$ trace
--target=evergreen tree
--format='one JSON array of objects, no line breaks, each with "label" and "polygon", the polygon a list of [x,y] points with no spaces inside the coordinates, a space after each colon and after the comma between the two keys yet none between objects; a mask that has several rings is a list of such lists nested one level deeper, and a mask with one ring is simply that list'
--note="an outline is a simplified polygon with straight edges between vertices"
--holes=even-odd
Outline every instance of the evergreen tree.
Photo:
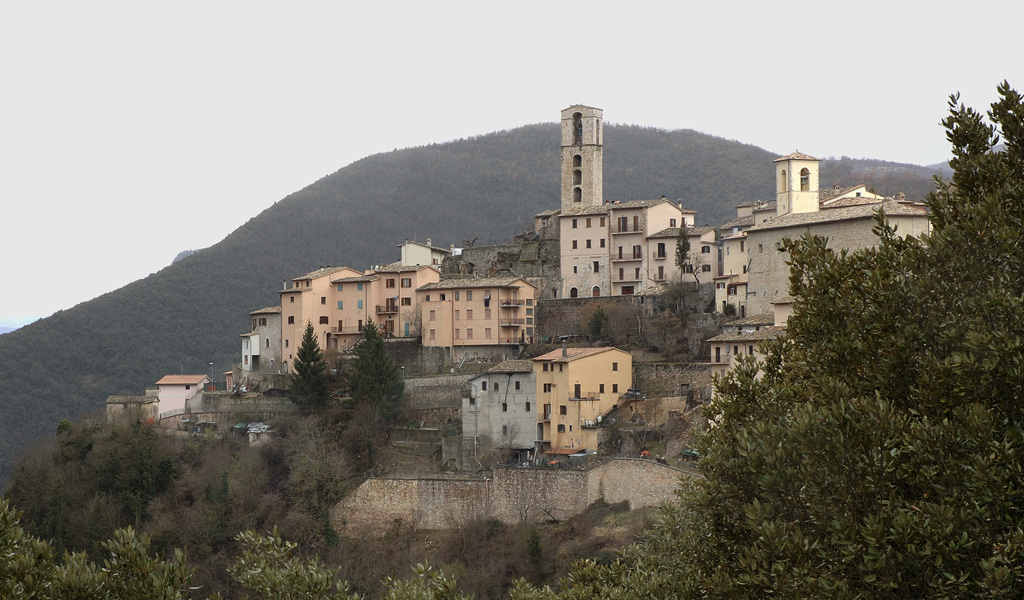
[{"label": "evergreen tree", "polygon": [[404,383],[399,367],[395,361],[387,352],[386,345],[375,324],[371,321],[364,326],[363,337],[353,350],[355,358],[352,362],[348,376],[352,397],[358,402],[365,402],[374,407],[386,422],[392,422],[397,418],[404,392]]},{"label": "evergreen tree", "polygon": [[294,403],[305,413],[321,410],[325,407],[329,399],[327,366],[317,340],[315,332],[311,322],[307,322],[300,346],[293,364],[294,372],[291,376],[288,397]]},{"label": "evergreen tree", "polygon": [[682,282],[684,267],[689,261],[690,248],[689,237],[689,228],[684,224],[679,229],[676,244],[676,253],[675,260],[680,272],[680,283]]},{"label": "evergreen tree", "polygon": [[587,324],[588,331],[591,341],[606,340],[610,339],[610,316],[599,306],[591,316]]}]

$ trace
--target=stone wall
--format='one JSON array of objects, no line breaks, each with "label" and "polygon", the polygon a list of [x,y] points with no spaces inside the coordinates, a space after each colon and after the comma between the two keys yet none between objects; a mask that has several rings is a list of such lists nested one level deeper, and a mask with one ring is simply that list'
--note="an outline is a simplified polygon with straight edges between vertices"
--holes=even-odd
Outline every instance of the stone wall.
[{"label": "stone wall", "polygon": [[550,519],[564,520],[580,513],[595,501],[602,500],[612,503],[627,501],[631,508],[654,506],[672,499],[680,478],[692,474],[651,460],[629,459],[611,459],[588,469],[502,468],[494,469],[493,479],[458,478],[400,479],[369,479],[332,509],[331,518],[336,529],[349,535],[384,534],[396,526],[414,529],[445,529],[459,527],[474,519],[493,518],[512,524],[537,522]]}]

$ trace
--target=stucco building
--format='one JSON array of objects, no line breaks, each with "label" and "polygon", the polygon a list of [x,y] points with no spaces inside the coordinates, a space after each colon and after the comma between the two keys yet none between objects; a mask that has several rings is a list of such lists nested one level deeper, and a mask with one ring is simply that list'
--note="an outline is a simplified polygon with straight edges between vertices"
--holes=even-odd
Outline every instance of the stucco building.
[{"label": "stucco building", "polygon": [[632,356],[615,348],[563,348],[533,358],[533,369],[536,377],[537,393],[536,444],[540,453],[555,455],[598,450],[598,428],[605,415],[618,406],[620,397],[629,389],[632,381]]},{"label": "stucco building", "polygon": [[508,461],[514,464],[530,460],[534,446],[534,435],[537,421],[536,402],[536,379],[531,360],[510,360],[505,361],[470,379],[462,403],[462,429],[464,438],[472,438],[476,453],[479,457],[491,449],[506,453]]},{"label": "stucco building", "polygon": [[276,373],[282,367],[281,356],[281,335],[282,311],[281,306],[271,306],[248,313],[252,323],[250,332],[241,334],[242,354],[241,370],[246,371]]}]

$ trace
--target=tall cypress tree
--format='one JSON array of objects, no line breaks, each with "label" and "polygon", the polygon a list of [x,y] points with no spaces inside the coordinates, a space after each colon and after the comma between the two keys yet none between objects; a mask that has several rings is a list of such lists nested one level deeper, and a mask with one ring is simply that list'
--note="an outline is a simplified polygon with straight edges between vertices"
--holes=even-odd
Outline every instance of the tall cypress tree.
[{"label": "tall cypress tree", "polygon": [[294,372],[291,376],[288,397],[294,403],[305,413],[321,410],[326,406],[329,398],[327,369],[323,354],[319,346],[314,329],[311,322],[307,322],[300,346],[293,364]]},{"label": "tall cypress tree", "polygon": [[366,402],[374,407],[385,421],[391,422],[397,418],[404,392],[404,383],[399,367],[395,361],[387,352],[386,345],[375,324],[371,321],[364,326],[362,340],[354,347],[355,358],[352,362],[348,377],[352,396],[357,402]]}]

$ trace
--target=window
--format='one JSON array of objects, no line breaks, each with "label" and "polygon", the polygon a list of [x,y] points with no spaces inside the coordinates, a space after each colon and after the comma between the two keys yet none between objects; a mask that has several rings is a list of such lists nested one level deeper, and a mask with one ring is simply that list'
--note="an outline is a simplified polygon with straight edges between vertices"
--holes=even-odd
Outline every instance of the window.
[{"label": "window", "polygon": [[[533,318],[531,317],[527,317],[526,320],[526,324],[529,325],[533,325]],[[599,296],[600,289],[599,288],[595,286],[595,290],[596,292],[595,296]]]},{"label": "window", "polygon": [[476,402],[476,400],[475,398],[471,396],[469,399],[469,405],[471,406],[475,406]]},{"label": "window", "polygon": [[575,384],[574,387],[574,398],[581,398],[581,384]]},{"label": "window", "polygon": [[520,380],[519,382],[518,380],[514,382],[514,389],[516,390],[520,390]]},{"label": "window", "polygon": [[603,384],[599,384],[599,393],[602,393],[602,395],[605,391],[605,384],[601,383]]},{"label": "window", "polygon": [[457,339],[461,339],[461,330],[457,329],[455,329],[454,332],[454,339],[459,340]]},{"label": "window", "polygon": [[740,251],[743,252],[745,251],[745,240],[740,240]]},{"label": "window", "polygon": [[753,345],[749,345],[748,348],[748,355],[753,355],[754,351],[754,347]]},{"label": "window", "polygon": [[587,239],[585,245],[586,248],[591,248],[592,246],[592,241],[589,239]]},{"label": "window", "polygon": [[573,274],[578,274],[578,266],[574,265],[573,268]]},{"label": "window", "polygon": [[502,434],[503,436],[507,436],[508,434],[508,427],[507,425],[503,425],[502,428]]},{"label": "window", "polygon": [[565,405],[560,405],[559,408],[559,414],[565,416],[563,415],[567,415],[567,406]]},{"label": "window", "polygon": [[701,266],[702,273],[703,272],[711,272],[711,265],[707,264],[705,264]]},{"label": "window", "polygon": [[549,367],[548,363],[543,363],[543,367],[542,368],[543,372],[547,372],[549,371]]},{"label": "window", "polygon": [[581,170],[576,169],[573,173],[573,185],[581,185],[582,181],[582,174]]},{"label": "window", "polygon": [[657,258],[664,258],[667,256],[666,251],[666,246],[664,242],[660,242],[657,244],[657,248],[655,256]]},{"label": "window", "polygon": [[401,281],[401,287],[404,288],[410,288],[411,286],[411,278],[402,278]]},{"label": "window", "polygon": [[580,187],[575,187],[573,191],[574,198],[573,199],[574,202],[581,202],[582,198],[582,191]]},{"label": "window", "polygon": [[612,384],[612,393],[618,393],[618,384]]},{"label": "window", "polygon": [[591,228],[591,218],[586,218],[585,221],[585,227],[587,228]]},{"label": "window", "polygon": [[582,163],[582,160],[581,155],[574,155],[573,158],[573,166],[576,167],[581,167]]},{"label": "window", "polygon": [[473,339],[473,329],[471,328],[467,328],[466,333],[467,331],[467,336],[466,334],[467,339]]},{"label": "window", "polygon": [[471,301],[473,298],[473,294],[471,290],[467,290],[466,295],[466,299],[467,301]]},{"label": "window", "polygon": [[343,284],[338,284],[337,287],[337,291],[341,292],[342,290],[343,292]]},{"label": "window", "polygon": [[337,306],[338,310],[343,310],[343,301],[339,300],[337,303]]},{"label": "window", "polygon": [[526,308],[526,315],[531,316],[534,314],[533,311],[535,309],[531,308]]},{"label": "window", "polygon": [[602,228],[605,224],[605,219],[604,217],[600,217],[599,222],[599,224]]},{"label": "window", "polygon": [[290,295],[290,302],[293,303],[294,303],[295,297],[293,294],[291,297]]},{"label": "window", "polygon": [[319,324],[328,324],[329,322],[328,317],[326,316],[320,316],[319,320]]},{"label": "window", "polygon": [[457,301],[460,299],[460,293],[459,291],[455,291],[454,294],[454,300]]},{"label": "window", "polygon": [[357,291],[362,291],[363,289],[363,284],[361,283],[357,283]]},{"label": "window", "polygon": [[466,310],[467,320],[472,320],[473,318],[473,311],[472,309],[468,309]]},{"label": "window", "polygon": [[559,424],[557,427],[557,431],[560,433],[564,433],[565,431],[565,425],[563,424]]},{"label": "window", "polygon": [[294,316],[289,316],[288,319],[288,324],[292,325],[293,324],[295,323]]},{"label": "window", "polygon": [[436,339],[435,335],[436,331],[435,329],[430,329],[429,332],[429,340],[434,340]]},{"label": "window", "polygon": [[531,410],[531,404],[530,402],[526,402],[525,405],[525,410],[526,412],[530,412]]},{"label": "window", "polygon": [[440,293],[439,296],[439,301],[443,301],[442,302],[446,300],[446,294],[444,293]]},{"label": "window", "polygon": [[593,272],[595,273],[599,273],[600,271],[600,265],[599,261],[594,261],[593,264]]},{"label": "window", "polygon": [[709,245],[703,245],[701,248],[701,253],[704,254],[709,254],[711,253],[711,249]]},{"label": "window", "polygon": [[674,228],[677,227],[677,221],[675,218],[671,218],[673,219],[670,219],[670,228]]},{"label": "window", "polygon": [[322,305],[326,305],[326,297],[321,297],[320,300]]},{"label": "window", "polygon": [[612,371],[618,371],[618,364],[617,362],[613,362],[612,365]]},{"label": "window", "polygon": [[454,313],[454,320],[458,321],[459,319],[460,321],[460,310],[455,310]]},{"label": "window", "polygon": [[576,287],[572,287],[570,290],[570,298],[577,298],[578,296],[578,291]]},{"label": "window", "polygon": [[546,383],[544,384],[543,385],[543,392],[546,393],[551,393],[553,385],[554,384]]},{"label": "window", "polygon": [[490,339],[491,337],[491,328],[485,328],[485,339]]},{"label": "window", "polygon": [[289,347],[289,341],[290,340],[286,339],[284,341],[284,347],[287,348]]},{"label": "window", "polygon": [[733,348],[733,353],[734,355],[738,355],[739,353],[738,346],[734,345]]},{"label": "window", "polygon": [[488,383],[485,381],[484,380],[481,384],[481,390],[483,391],[487,391],[488,389]]},{"label": "window", "polygon": [[424,297],[424,301],[426,302],[430,302],[430,295],[428,294],[427,293]]},{"label": "window", "polygon": [[363,300],[357,300],[357,309],[363,309]]},{"label": "window", "polygon": [[572,218],[571,225],[574,230],[575,229],[578,227],[578,220],[574,218],[573,220]]},{"label": "window", "polygon": [[[503,402],[502,405],[502,412],[506,412],[508,411],[508,407],[507,403]],[[504,427],[503,428],[504,430]]]},{"label": "window", "polygon": [[429,313],[429,321],[435,321],[436,319],[436,311],[434,310],[430,310]]},{"label": "window", "polygon": [[395,280],[396,279],[390,278],[386,280],[386,288],[395,288]]},{"label": "window", "polygon": [[405,297],[401,298],[401,305],[404,306],[411,306],[411,297]]},{"label": "window", "polygon": [[572,240],[572,249],[578,249],[578,241],[576,240]]},{"label": "window", "polygon": [[268,348],[269,348],[270,345],[270,341],[268,337],[265,341],[265,347]]},{"label": "window", "polygon": [[485,320],[490,320],[492,317],[492,313],[490,308],[485,308]]},{"label": "window", "polygon": [[606,245],[606,240],[603,238],[600,239],[599,247],[604,248]]},{"label": "window", "polygon": [[809,191],[809,179],[810,173],[807,168],[803,168],[800,172],[800,191]]}]

